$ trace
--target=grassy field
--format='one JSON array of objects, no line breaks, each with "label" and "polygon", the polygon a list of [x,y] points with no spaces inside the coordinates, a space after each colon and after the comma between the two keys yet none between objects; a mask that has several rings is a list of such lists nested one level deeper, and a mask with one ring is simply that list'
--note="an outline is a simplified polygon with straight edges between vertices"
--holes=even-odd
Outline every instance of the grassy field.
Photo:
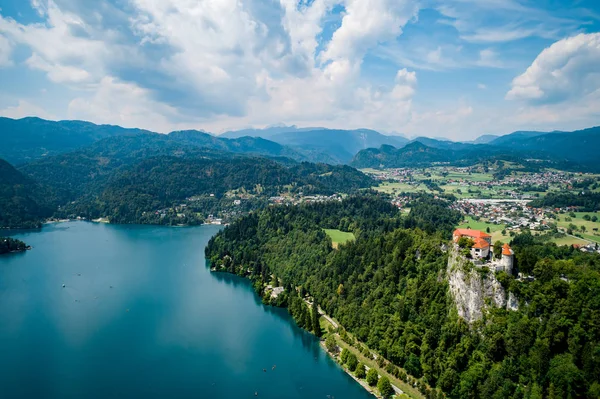
[{"label": "grassy field", "polygon": [[325,233],[331,238],[333,245],[336,249],[339,244],[343,244],[347,242],[355,239],[354,233],[348,232],[344,232],[340,230],[334,229],[324,229]]},{"label": "grassy field", "polygon": [[397,183],[383,182],[379,185],[372,188],[376,190],[389,194],[406,192],[407,193],[414,193],[422,191],[429,193],[433,192],[427,188],[424,184],[414,185],[403,183]]},{"label": "grassy field", "polygon": [[503,236],[501,232],[507,227],[502,224],[496,224],[490,223],[484,220],[475,221],[472,217],[466,217],[466,218],[457,228],[466,228],[470,227],[472,229],[481,231],[486,232],[488,227],[490,229],[490,233],[489,233],[492,237],[492,243],[499,240],[505,242],[511,238],[507,235]]},{"label": "grassy field", "polygon": [[[580,234],[585,238],[591,241],[600,243],[600,213],[595,213],[591,212],[587,213],[583,212],[575,212],[576,217],[574,219],[567,214],[562,214],[558,216],[557,223],[558,227],[567,228],[572,224],[577,226],[577,231],[573,230],[577,233]],[[599,220],[595,222],[583,220],[585,215],[587,215],[591,217],[596,216]],[[585,226],[586,231],[584,232],[581,231],[581,226]],[[566,219],[568,218],[572,219],[569,221]]]},{"label": "grassy field", "polygon": [[570,245],[568,246],[575,244],[582,245],[589,244],[586,241],[575,237],[567,236],[566,237],[556,238],[551,241],[553,242],[560,246],[565,245]]}]

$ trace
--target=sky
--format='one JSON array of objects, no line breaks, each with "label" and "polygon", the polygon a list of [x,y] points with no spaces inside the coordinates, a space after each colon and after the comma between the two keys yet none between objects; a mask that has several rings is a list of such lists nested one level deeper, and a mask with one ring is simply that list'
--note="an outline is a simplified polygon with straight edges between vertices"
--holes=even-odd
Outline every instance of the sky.
[{"label": "sky", "polygon": [[34,116],[52,120],[79,119],[164,132],[193,128],[218,133],[229,130],[282,124],[350,129],[368,128],[389,134],[469,140],[484,134],[503,134],[518,130],[573,130],[600,125],[600,0],[125,0],[0,0],[0,116],[15,118]]}]

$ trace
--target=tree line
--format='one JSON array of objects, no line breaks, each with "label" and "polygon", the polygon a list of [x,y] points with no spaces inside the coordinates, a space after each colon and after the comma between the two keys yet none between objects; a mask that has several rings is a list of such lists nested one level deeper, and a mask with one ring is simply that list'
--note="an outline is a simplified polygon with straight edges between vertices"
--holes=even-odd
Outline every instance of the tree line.
[{"label": "tree line", "polygon": [[[541,242],[531,235],[517,235],[511,243],[516,255],[516,270],[534,276],[534,281],[522,281],[501,272],[498,277],[507,290],[518,296],[520,305],[518,310],[490,309],[482,321],[469,325],[458,316],[450,295],[446,279],[447,257],[442,244],[447,244],[453,221],[461,218],[442,201],[427,198],[420,204],[415,201],[409,216],[403,216],[383,198],[369,195],[350,198],[340,203],[292,207],[272,207],[239,219],[212,238],[205,252],[212,266],[249,277],[260,294],[274,275],[286,289],[286,294],[277,299],[277,305],[286,306],[301,326],[313,330],[300,300],[311,297],[360,341],[422,383],[427,396],[432,398],[438,390],[452,398],[571,398],[600,397],[600,256]],[[356,240],[334,249],[323,228],[337,228],[355,233]]]}]

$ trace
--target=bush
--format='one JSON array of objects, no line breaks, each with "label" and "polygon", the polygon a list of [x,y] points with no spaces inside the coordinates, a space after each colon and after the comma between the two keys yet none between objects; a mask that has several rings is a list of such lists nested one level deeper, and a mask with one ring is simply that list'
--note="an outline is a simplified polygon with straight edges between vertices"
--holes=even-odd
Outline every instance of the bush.
[{"label": "bush", "polygon": [[382,376],[377,384],[377,387],[380,392],[381,395],[385,398],[391,398],[395,391],[394,390],[389,380],[386,376]]},{"label": "bush", "polygon": [[366,377],[366,369],[364,364],[360,363],[358,363],[358,364],[356,367],[355,376],[360,379],[362,379]]},{"label": "bush", "polygon": [[367,372],[366,379],[368,385],[373,386],[377,385],[378,379],[379,377],[377,371],[373,368],[372,368]]}]

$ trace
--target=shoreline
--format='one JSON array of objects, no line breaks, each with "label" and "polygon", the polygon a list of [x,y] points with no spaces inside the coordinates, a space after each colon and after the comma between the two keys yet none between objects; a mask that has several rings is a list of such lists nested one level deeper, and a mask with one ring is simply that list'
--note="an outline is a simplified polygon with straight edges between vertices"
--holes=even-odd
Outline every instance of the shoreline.
[{"label": "shoreline", "polygon": [[[336,345],[340,348],[340,353],[344,346],[359,359],[365,365],[366,371],[372,367],[378,372],[379,376],[386,376],[390,381],[391,385],[395,392],[392,398],[400,398],[400,396],[415,399],[425,398],[425,396],[414,387],[407,382],[402,381],[390,374],[384,369],[374,366],[369,366],[366,361],[362,360],[363,355],[352,346],[348,344],[340,342],[341,338],[338,333],[333,332],[333,335],[336,341]],[[336,329],[341,326],[336,322],[319,307],[319,315],[322,320],[321,328],[326,331],[323,337],[318,337],[320,347],[341,369],[358,383],[368,392],[379,399],[384,399],[378,393],[377,388],[369,386],[365,381],[358,378],[338,360],[339,356],[329,352],[325,346],[325,337],[329,335],[328,328],[322,324],[326,324],[325,323]],[[209,261],[208,267],[210,273],[225,273],[241,277],[250,281],[247,274],[239,275],[236,273],[232,273],[223,268],[217,269],[211,266]],[[304,303],[310,308],[311,306],[309,300],[303,299]],[[316,337],[313,332],[302,328],[305,331]],[[269,303],[262,303],[266,306],[276,306]],[[294,318],[294,324],[299,328]],[[405,389],[401,388],[404,384],[407,388]],[[260,296],[254,289],[255,295]],[[284,308],[289,312],[287,306]],[[401,381],[400,385],[396,380]]]},{"label": "shoreline", "polygon": [[368,392],[377,398],[381,399],[382,397],[378,395],[374,388],[369,386],[366,382],[361,380],[353,374],[350,370],[346,368],[341,364],[339,362],[337,356],[335,356],[330,352],[326,349],[324,340],[320,340],[319,344],[322,350],[326,351],[325,352],[342,370],[359,384]]}]

